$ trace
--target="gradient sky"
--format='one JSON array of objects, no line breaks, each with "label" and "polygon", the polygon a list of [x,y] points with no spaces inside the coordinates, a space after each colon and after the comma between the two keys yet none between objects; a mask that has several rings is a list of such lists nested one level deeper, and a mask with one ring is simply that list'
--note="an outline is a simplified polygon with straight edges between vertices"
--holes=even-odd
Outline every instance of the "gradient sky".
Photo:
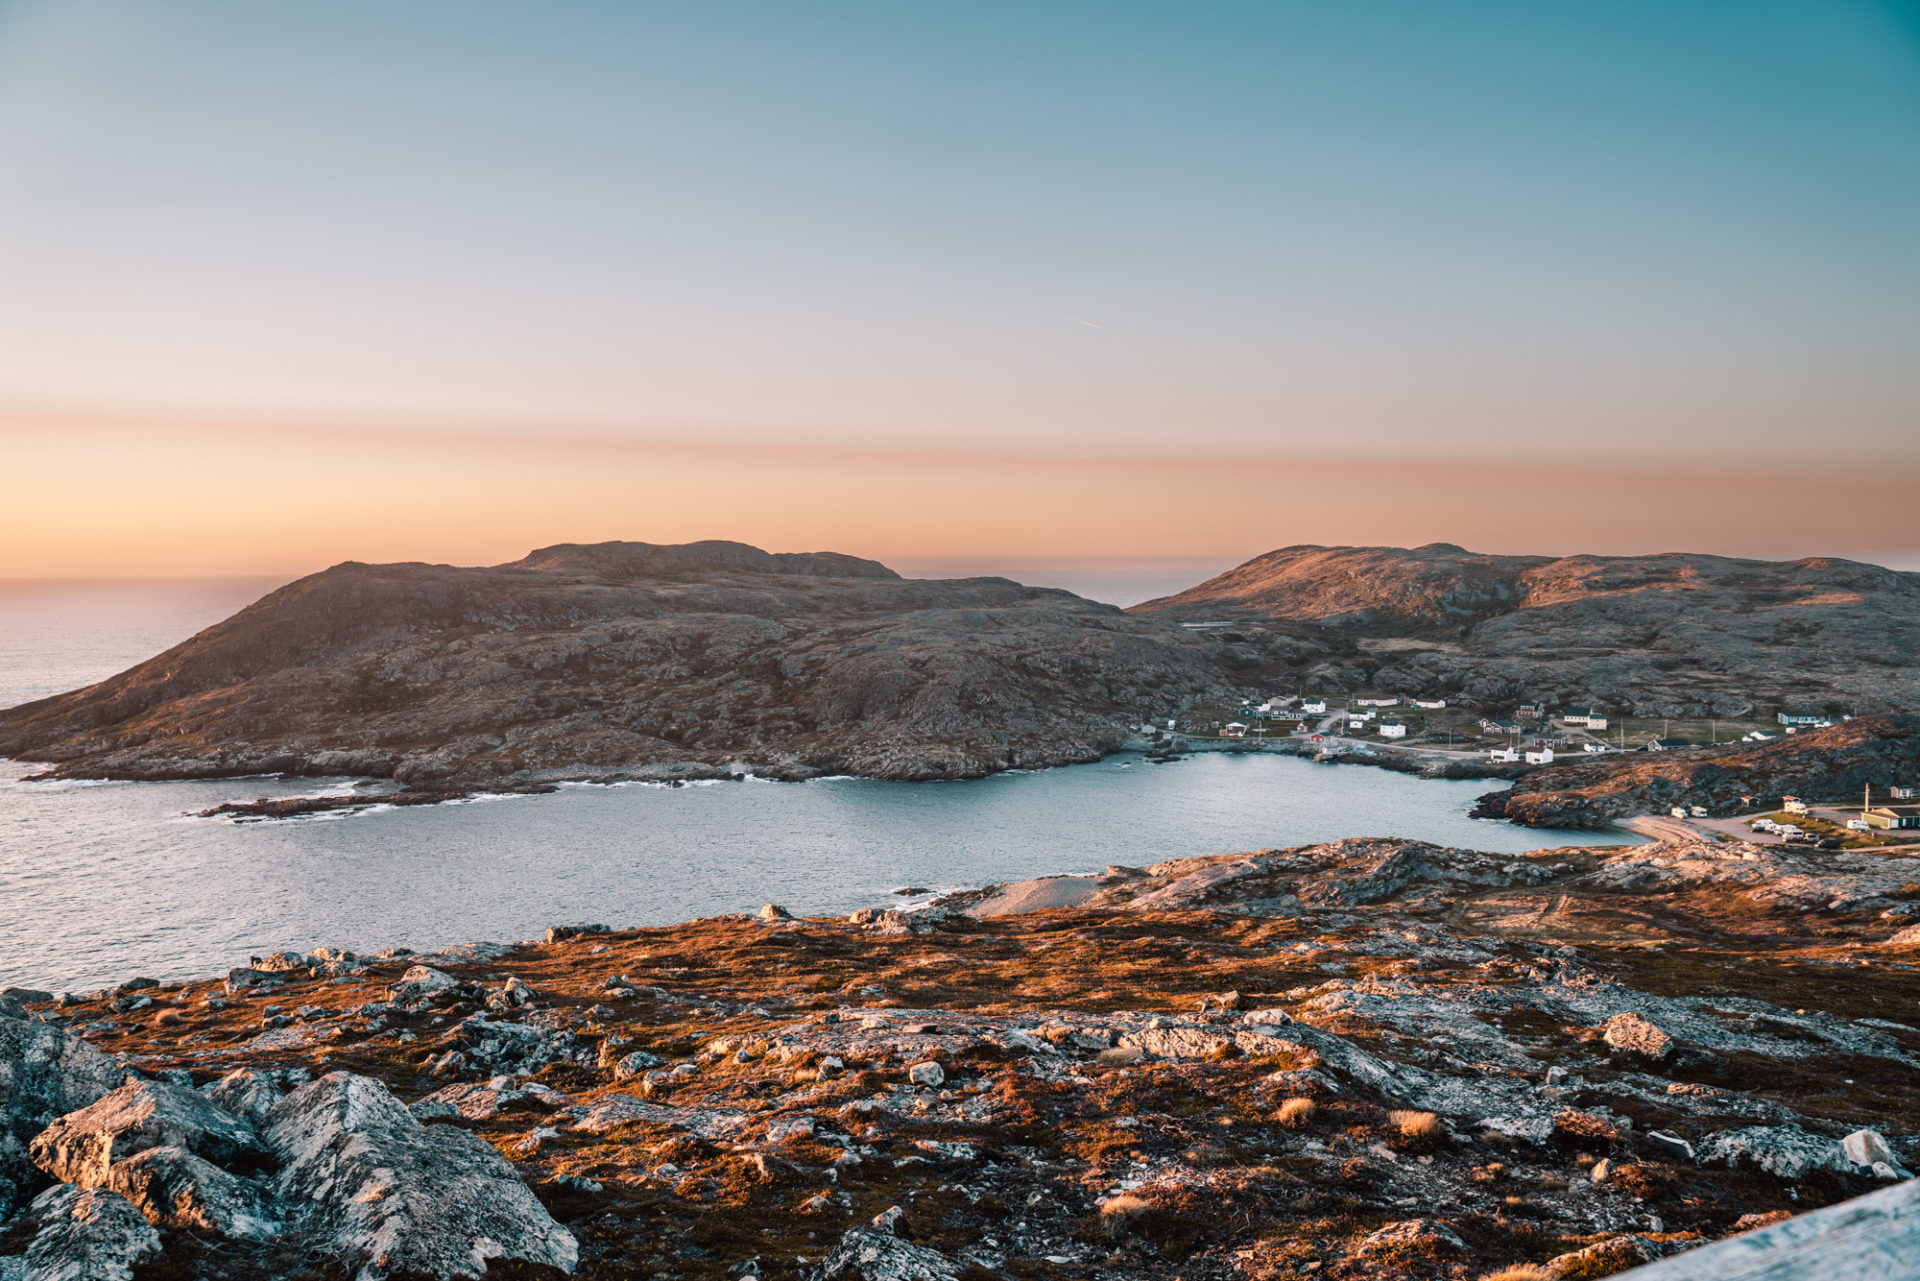
[{"label": "gradient sky", "polygon": [[500,561],[557,540],[726,538],[895,558],[1244,557],[1285,543],[1457,541],[1488,550],[1911,554],[1920,544],[1920,16],[1914,3],[1284,3],[569,4],[0,0],[0,574],[292,572],[348,558]]}]

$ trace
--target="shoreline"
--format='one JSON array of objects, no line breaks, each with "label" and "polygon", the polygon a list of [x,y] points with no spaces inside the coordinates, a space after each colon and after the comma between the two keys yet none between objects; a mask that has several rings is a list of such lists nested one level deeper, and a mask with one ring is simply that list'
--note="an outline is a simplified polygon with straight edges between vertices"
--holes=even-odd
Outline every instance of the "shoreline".
[{"label": "shoreline", "polygon": [[[514,1197],[528,1229],[483,1234],[534,1263],[552,1240],[589,1275],[816,1278],[859,1250],[912,1251],[923,1275],[1094,1276],[1120,1281],[1243,1274],[1249,1258],[1293,1274],[1425,1276],[1468,1259],[1475,1274],[1520,1263],[1612,1272],[1885,1188],[1920,1166],[1920,1116],[1888,1087],[1920,1074],[1911,1025],[1888,1019],[1920,996],[1913,941],[1873,909],[1904,880],[1897,869],[1823,863],[1794,850],[1705,858],[1679,850],[1571,846],[1506,857],[1390,839],[1354,839],[1029,882],[1024,911],[884,910],[796,917],[775,906],[638,929],[557,925],[541,940],[356,957],[333,948],[275,954],[220,976],[161,983],[139,977],[68,1002],[18,992],[0,1013],[71,1065],[99,1067],[28,1126],[6,1191],[46,1186],[23,1156],[39,1125],[84,1129],[122,1110],[76,1118],[110,1092],[251,1117],[282,1169],[303,1159],[283,1120],[353,1095],[382,1120],[352,1144],[465,1145],[494,1164],[485,1195]],[[257,1187],[286,1231],[269,1236],[162,1219],[158,1248],[178,1275],[289,1277],[319,1252],[357,1263],[368,1248],[288,1189],[214,1150],[195,1177]],[[433,1164],[381,1157],[377,1192],[356,1176],[336,1192],[342,1203],[436,1207],[414,1232],[464,1230],[477,1190],[429,1196]],[[1732,929],[1697,910],[1706,885],[1744,896]],[[1652,936],[1619,908],[1645,901],[1650,885],[1667,925]]]},{"label": "shoreline", "polygon": [[[324,773],[302,770],[214,772],[151,772],[132,774],[38,772],[12,781],[19,784],[193,783],[259,779],[291,783],[300,779],[343,778],[353,789],[394,783],[395,791],[369,794],[342,793],[316,797],[263,797],[251,802],[226,802],[195,814],[202,818],[230,817],[235,821],[260,821],[377,807],[454,803],[481,795],[545,795],[567,786],[686,785],[694,783],[754,781],[792,783],[854,779],[915,785],[960,782],[1109,762],[1118,757],[1139,757],[1142,763],[1173,764],[1197,754],[1287,756],[1322,764],[1364,766],[1421,778],[1446,781],[1483,780],[1514,781],[1540,767],[1448,758],[1424,761],[1401,749],[1381,749],[1337,739],[1331,748],[1283,740],[1244,745],[1202,741],[1172,752],[1137,739],[1092,759],[1033,765],[1015,764],[964,777],[893,777],[847,771],[801,771],[740,761],[721,766],[691,761],[663,762],[645,766],[551,770],[436,787],[399,784],[389,775],[350,772]],[[0,756],[0,765],[41,765],[47,763]]]}]

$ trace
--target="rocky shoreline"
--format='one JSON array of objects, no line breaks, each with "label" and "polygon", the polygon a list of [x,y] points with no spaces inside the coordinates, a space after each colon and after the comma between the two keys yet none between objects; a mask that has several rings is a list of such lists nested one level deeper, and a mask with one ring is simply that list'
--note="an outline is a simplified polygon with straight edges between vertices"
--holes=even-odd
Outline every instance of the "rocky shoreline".
[{"label": "rocky shoreline", "polygon": [[1399,840],[1354,840],[991,888],[910,912],[867,910],[842,920],[796,919],[777,909],[656,929],[557,928],[535,943],[469,945],[433,955],[277,954],[213,980],[168,985],[137,979],[84,997],[10,991],[0,1018],[0,1274],[331,1280],[350,1277],[1023,1278],[1465,1278],[1524,1264],[1551,1278],[1597,1277],[1897,1182],[1920,1161],[1920,1030],[1906,1017],[1920,986],[1920,860],[1723,844],[1559,849],[1511,858]]}]

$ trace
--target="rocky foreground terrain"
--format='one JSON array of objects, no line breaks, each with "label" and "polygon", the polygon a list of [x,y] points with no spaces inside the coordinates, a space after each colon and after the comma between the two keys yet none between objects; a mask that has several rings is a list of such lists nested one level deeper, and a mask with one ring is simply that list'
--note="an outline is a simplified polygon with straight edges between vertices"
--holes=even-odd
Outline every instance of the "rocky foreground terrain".
[{"label": "rocky foreground terrain", "polygon": [[0,1029],[0,1278],[343,1278],[1103,1278],[1594,1278],[1899,1182],[1920,1154],[1920,850],[1834,855],[1723,843],[1563,849],[1510,858],[1384,838],[1126,869],[961,894],[918,914],[870,910],[843,920],[793,920],[777,909],[656,929],[555,928],[544,943],[469,945],[436,955],[276,954],[219,979],[168,986],[141,979],[79,998],[12,991]]},{"label": "rocky foreground terrain", "polygon": [[1920,779],[1920,715],[1867,716],[1759,744],[1736,744],[1657,753],[1629,753],[1566,761],[1527,772],[1507,790],[1482,797],[1474,812],[1476,817],[1503,818],[1529,827],[1597,829],[1628,816],[1663,812],[1674,805],[1703,806],[1716,818],[1751,812],[1756,805],[1776,805],[1782,795],[1797,795],[1812,804],[1860,803],[1865,786],[1873,786],[1877,804],[1887,799],[1888,786]]},{"label": "rocky foreground terrain", "polygon": [[1278,687],[1330,694],[1363,690],[1456,696],[1486,708],[1539,697],[1557,706],[1593,704],[1639,716],[1740,716],[1784,710],[1831,714],[1903,711],[1920,705],[1920,575],[1827,557],[1778,563],[1682,553],[1639,557],[1482,556],[1447,543],[1411,549],[1296,546],[1270,552],[1185,592],[1133,607],[1135,614],[1241,624],[1228,634],[1240,663],[1283,671],[1295,682]]},{"label": "rocky foreground terrain", "polygon": [[60,777],[185,778],[271,773],[391,777],[418,789],[535,784],[556,779],[715,777],[741,767],[782,779],[840,772],[903,780],[972,777],[1003,769],[1089,761],[1114,750],[1144,715],[1238,696],[1218,642],[1056,590],[1028,588],[1004,579],[906,580],[876,562],[832,554],[774,555],[735,543],[551,547],[497,568],[344,564],[294,583],[156,658],[89,688],[0,712],[0,756],[48,762]]}]

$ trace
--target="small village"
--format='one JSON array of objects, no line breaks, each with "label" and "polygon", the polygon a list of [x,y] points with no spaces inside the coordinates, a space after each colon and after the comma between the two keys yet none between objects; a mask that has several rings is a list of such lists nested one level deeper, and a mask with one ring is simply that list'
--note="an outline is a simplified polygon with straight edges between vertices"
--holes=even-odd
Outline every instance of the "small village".
[{"label": "small village", "polygon": [[[1588,704],[1554,711],[1545,701],[1521,702],[1507,714],[1493,714],[1440,697],[1357,694],[1336,699],[1304,694],[1243,701],[1238,708],[1206,708],[1140,726],[1152,759],[1175,759],[1181,753],[1282,751],[1327,762],[1393,757],[1521,769],[1624,752],[1679,752],[1740,744],[1759,745],[1806,730],[1826,728],[1853,717],[1779,711],[1769,721],[1618,716]],[[1920,838],[1920,809],[1914,785],[1892,780],[1880,786],[1866,785],[1858,805],[1811,804],[1794,795],[1742,797],[1739,815],[1715,815],[1703,804],[1678,805],[1637,825],[1663,834],[1762,844],[1807,845],[1829,850],[1902,847]]]},{"label": "small village", "polygon": [[1144,724],[1141,729],[1162,740],[1180,738],[1192,749],[1211,739],[1246,747],[1299,734],[1313,743],[1338,739],[1471,754],[1485,752],[1490,760],[1505,763],[1551,764],[1557,753],[1600,754],[1625,751],[1670,751],[1740,742],[1760,743],[1852,718],[1781,711],[1772,720],[1615,716],[1598,707],[1582,706],[1553,710],[1546,701],[1519,702],[1508,714],[1471,708],[1444,697],[1408,697],[1392,694],[1353,694],[1336,699],[1310,695],[1277,696],[1258,703],[1248,697],[1236,708],[1199,708],[1182,717]]}]

